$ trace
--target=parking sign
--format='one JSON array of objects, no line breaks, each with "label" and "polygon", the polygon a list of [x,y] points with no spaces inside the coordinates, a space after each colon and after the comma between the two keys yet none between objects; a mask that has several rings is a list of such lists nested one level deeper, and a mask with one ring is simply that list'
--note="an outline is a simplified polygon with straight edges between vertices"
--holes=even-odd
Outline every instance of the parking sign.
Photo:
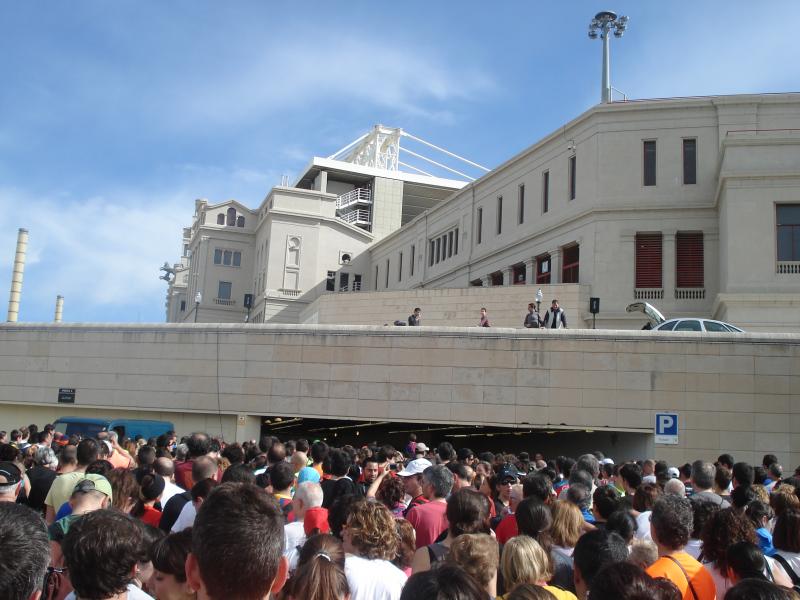
[{"label": "parking sign", "polygon": [[678,413],[655,413],[655,444],[661,444],[678,445]]}]

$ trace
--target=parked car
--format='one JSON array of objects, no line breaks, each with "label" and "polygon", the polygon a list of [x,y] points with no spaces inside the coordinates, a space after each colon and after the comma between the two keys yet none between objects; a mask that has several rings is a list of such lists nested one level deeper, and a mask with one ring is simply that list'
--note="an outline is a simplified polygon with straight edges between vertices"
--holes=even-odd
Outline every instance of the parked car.
[{"label": "parked car", "polygon": [[75,417],[61,417],[54,422],[55,430],[68,436],[76,434],[86,437],[95,437],[99,433],[105,431],[116,431],[121,439],[125,437],[133,439],[137,436],[147,439],[175,430],[173,423],[165,421],[126,419],[122,418],[115,419],[105,418]]},{"label": "parked car", "polygon": [[635,302],[626,307],[626,312],[641,312],[650,320],[644,328],[659,331],[683,331],[710,332],[743,333],[743,330],[729,323],[716,320],[697,317],[677,318],[667,320],[661,312],[647,302]]}]

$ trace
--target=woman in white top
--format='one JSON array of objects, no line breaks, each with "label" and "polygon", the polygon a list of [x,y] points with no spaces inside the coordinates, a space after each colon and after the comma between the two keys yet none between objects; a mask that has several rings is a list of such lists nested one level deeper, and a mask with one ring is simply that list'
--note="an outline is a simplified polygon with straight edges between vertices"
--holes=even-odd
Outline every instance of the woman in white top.
[{"label": "woman in white top", "polygon": [[390,562],[396,555],[398,542],[393,515],[382,503],[362,499],[353,504],[346,525],[342,528],[343,547],[346,553],[345,571],[351,594],[351,600],[399,600],[407,576],[398,568]]},{"label": "woman in white top", "polygon": [[776,519],[773,535],[773,544],[776,550],[775,558],[782,566],[795,585],[800,585],[800,509],[785,509]]}]

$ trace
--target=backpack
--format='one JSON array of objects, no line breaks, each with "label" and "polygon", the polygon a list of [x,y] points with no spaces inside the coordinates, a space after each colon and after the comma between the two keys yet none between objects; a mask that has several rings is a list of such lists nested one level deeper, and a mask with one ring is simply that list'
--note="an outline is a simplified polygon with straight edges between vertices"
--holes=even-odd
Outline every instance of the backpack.
[{"label": "backpack", "polygon": [[70,580],[68,576],[66,567],[48,567],[45,576],[43,588],[42,600],[64,600],[73,590]]},{"label": "backpack", "polygon": [[777,553],[771,557],[779,563],[790,578],[792,582],[793,586],[792,588],[795,592],[800,593],[800,576],[792,570],[788,562],[784,557]]}]

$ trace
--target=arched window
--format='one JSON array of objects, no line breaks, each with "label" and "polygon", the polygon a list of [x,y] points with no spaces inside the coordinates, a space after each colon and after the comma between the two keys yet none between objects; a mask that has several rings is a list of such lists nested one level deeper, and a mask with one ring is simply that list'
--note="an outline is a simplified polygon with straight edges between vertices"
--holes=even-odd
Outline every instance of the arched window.
[{"label": "arched window", "polygon": [[225,216],[223,213],[219,213],[217,216],[217,224],[220,225],[224,225],[225,221]]},{"label": "arched window", "polygon": [[226,225],[231,226],[235,226],[236,222],[236,212],[235,208],[232,207],[227,210],[227,220]]},{"label": "arched window", "polygon": [[296,237],[289,237],[287,247],[288,245],[287,260],[287,266],[299,266],[300,243],[300,239]]},{"label": "arched window", "polygon": [[236,226],[242,228],[245,226],[245,217],[243,216],[238,216],[236,220]]}]

